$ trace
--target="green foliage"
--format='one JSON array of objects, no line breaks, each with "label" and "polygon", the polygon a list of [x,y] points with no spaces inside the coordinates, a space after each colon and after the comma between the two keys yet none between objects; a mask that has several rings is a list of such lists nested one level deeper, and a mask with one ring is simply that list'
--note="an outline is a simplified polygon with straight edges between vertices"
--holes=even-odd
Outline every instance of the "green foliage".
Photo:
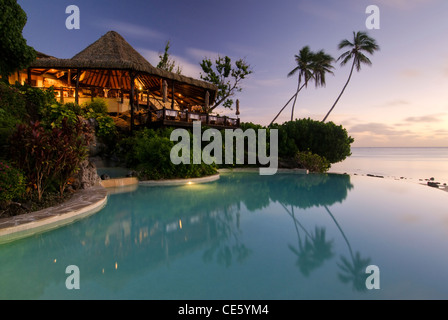
[{"label": "green foliage", "polygon": [[12,200],[19,199],[25,194],[26,188],[26,181],[23,173],[6,162],[0,161],[0,202],[7,202]]},{"label": "green foliage", "polygon": [[311,153],[310,151],[305,151],[307,152],[298,152],[295,158],[299,166],[309,170],[310,172],[323,173],[327,172],[330,168],[331,164],[325,158],[320,156],[316,154]]},{"label": "green foliage", "polygon": [[91,101],[85,103],[80,106],[74,103],[61,104],[57,102],[49,105],[45,99],[41,102],[42,104],[40,114],[42,119],[42,123],[47,129],[56,128],[61,128],[63,122],[65,121],[70,125],[75,125],[80,119],[93,119],[96,136],[100,139],[107,145],[107,149],[114,150],[118,134],[113,118],[109,116],[106,102],[102,99],[96,98]]},{"label": "green foliage", "polygon": [[13,130],[16,126],[24,120],[26,112],[26,101],[24,96],[18,89],[11,87],[3,82],[0,82],[0,148],[7,144],[10,135]]},{"label": "green foliage", "polygon": [[43,109],[47,108],[52,105],[57,103],[53,87],[45,89],[34,88],[25,84],[24,86],[17,86],[23,93],[25,97],[26,101],[26,113],[28,118],[33,121],[41,120],[41,114]]},{"label": "green foliage", "polygon": [[74,109],[58,103],[55,103],[49,106],[45,106],[41,111],[42,119],[42,123],[48,128],[61,128],[63,122],[66,122],[73,126],[78,120],[78,116],[74,110]]},{"label": "green foliage", "polygon": [[182,73],[182,69],[180,66],[176,66],[176,62],[170,58],[170,54],[168,52],[170,47],[170,43],[171,42],[167,41],[163,54],[159,54],[159,58],[160,60],[158,64],[157,63],[157,68],[159,68],[170,72],[174,72],[174,68],[176,68],[176,73],[180,75]]},{"label": "green foliage", "polygon": [[87,102],[81,105],[81,113],[85,118],[90,119],[95,119],[98,125],[96,129],[96,133],[98,137],[109,143],[114,142],[117,136],[117,131],[114,120],[108,115],[108,109],[107,104],[104,99],[98,98],[94,98],[93,101]]},{"label": "green foliage", "polygon": [[17,2],[17,0],[2,0],[0,8],[0,74],[4,81],[8,81],[8,76],[15,71],[26,68],[36,57],[35,51],[32,47],[28,46],[22,35],[22,31],[26,23],[27,19],[26,14]]},{"label": "green foliage", "polygon": [[104,115],[108,113],[108,109],[106,101],[100,98],[95,98],[91,101],[85,103],[81,105],[81,107],[84,111],[87,114],[91,113]]},{"label": "green foliage", "polygon": [[[169,139],[173,128],[165,128],[156,130],[150,129],[145,129],[136,133],[135,137],[130,137],[123,139],[120,143],[120,155],[128,166],[137,170],[141,179],[149,180],[181,178],[188,178],[199,177],[216,173],[216,167],[213,165],[207,165],[203,163],[199,164],[193,164],[191,152],[190,159],[190,164],[180,164],[176,165],[171,162],[170,155],[171,150],[175,143]],[[191,137],[190,141],[194,140]]]},{"label": "green foliage", "polygon": [[222,104],[225,108],[231,108],[233,104],[233,100],[231,98],[235,93],[243,91],[240,84],[252,71],[249,64],[248,64],[242,59],[237,60],[233,67],[231,60],[228,56],[222,57],[219,56],[214,63],[209,59],[205,59],[201,61],[200,65],[202,69],[203,73],[201,73],[201,79],[216,85],[218,88],[218,93],[214,105],[207,111],[209,112],[213,111],[218,106]]},{"label": "green foliage", "polygon": [[19,89],[9,85],[3,82],[0,82],[0,108],[4,110],[8,114],[17,119],[24,119],[26,112],[26,100],[24,95]]},{"label": "green foliage", "polygon": [[329,163],[336,163],[342,161],[347,157],[351,155],[350,146],[354,141],[353,137],[348,136],[346,129],[331,122],[325,123],[309,119],[302,119],[286,122],[281,125],[275,125],[271,128],[277,128],[279,131],[279,157],[294,157],[300,151],[307,151],[325,158]]}]

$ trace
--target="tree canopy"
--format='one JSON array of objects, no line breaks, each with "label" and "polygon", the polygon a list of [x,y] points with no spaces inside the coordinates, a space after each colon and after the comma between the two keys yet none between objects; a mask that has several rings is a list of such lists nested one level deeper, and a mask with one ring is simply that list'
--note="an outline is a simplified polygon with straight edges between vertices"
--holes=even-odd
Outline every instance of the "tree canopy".
[{"label": "tree canopy", "polygon": [[168,40],[165,46],[164,53],[159,55],[160,60],[157,66],[157,68],[159,68],[170,72],[174,72],[178,74],[182,74],[182,69],[178,64],[176,67],[176,62],[170,58],[170,54],[168,52],[170,48],[170,43]]},{"label": "tree canopy", "polygon": [[231,58],[227,56],[223,57],[219,56],[213,63],[211,59],[204,58],[200,64],[203,72],[201,75],[201,79],[214,84],[218,86],[218,92],[216,102],[209,108],[208,112],[212,111],[221,104],[226,108],[231,108],[233,104],[233,100],[230,98],[236,93],[242,91],[241,83],[247,76],[253,72],[251,69],[249,64],[242,59],[237,60],[233,66],[232,63]]},{"label": "tree canopy", "polygon": [[37,57],[34,49],[27,45],[26,39],[23,38],[22,31],[27,21],[27,18],[26,14],[17,2],[17,0],[2,0],[0,3],[0,74],[3,80],[7,82],[8,80],[8,76],[17,70],[24,69]]}]

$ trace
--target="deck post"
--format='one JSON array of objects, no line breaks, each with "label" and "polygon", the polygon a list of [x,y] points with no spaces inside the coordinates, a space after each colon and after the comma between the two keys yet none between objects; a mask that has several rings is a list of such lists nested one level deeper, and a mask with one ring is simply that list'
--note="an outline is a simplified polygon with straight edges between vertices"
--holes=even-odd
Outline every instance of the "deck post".
[{"label": "deck post", "polygon": [[76,85],[75,88],[75,104],[79,105],[79,81],[81,70],[82,69],[77,69]]},{"label": "deck post", "polygon": [[134,130],[134,89],[135,85],[134,80],[135,82],[135,76],[134,72],[130,71],[129,70],[130,76],[130,98],[131,116],[131,120],[130,129],[132,133]]},{"label": "deck post", "polygon": [[63,91],[64,93],[63,87],[60,87],[60,103],[63,104],[64,102]]},{"label": "deck post", "polygon": [[27,78],[28,76],[27,82],[30,87],[31,85],[31,68],[27,68]]},{"label": "deck post", "polygon": [[163,107],[162,120],[165,120],[166,116],[166,109],[167,108]]},{"label": "deck post", "polygon": [[205,110],[208,114],[209,106],[210,95],[209,91],[206,91],[205,98]]},{"label": "deck post", "polygon": [[174,79],[172,82],[172,96],[171,109],[175,110],[174,109],[174,98],[175,94],[174,90],[175,86]]}]

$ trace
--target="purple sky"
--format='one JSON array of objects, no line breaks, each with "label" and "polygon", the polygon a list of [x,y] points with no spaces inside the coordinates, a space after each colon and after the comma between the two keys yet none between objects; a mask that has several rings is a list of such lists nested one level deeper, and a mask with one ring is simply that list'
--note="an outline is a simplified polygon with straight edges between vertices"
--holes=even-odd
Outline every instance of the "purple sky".
[{"label": "purple sky", "polygon": [[[28,17],[28,22],[24,29],[24,38],[38,51],[61,58],[70,58],[110,30],[117,31],[154,66],[158,63],[158,53],[162,51],[166,42],[171,41],[171,57],[179,63],[185,75],[199,78],[200,71],[199,62],[205,57],[230,56],[233,60],[243,58],[252,66],[254,72],[243,84],[244,90],[234,97],[240,99],[241,120],[267,125],[296,90],[297,79],[285,76],[295,67],[294,55],[306,44],[315,51],[322,49],[336,58],[341,54],[336,47],[342,39],[351,38],[353,31],[368,31],[369,35],[376,39],[381,48],[372,58],[372,67],[364,66],[360,73],[355,73],[343,96],[328,120],[344,126],[355,139],[354,146],[448,146],[448,23],[446,17],[448,10],[448,0],[389,0],[371,1],[349,0],[332,1],[292,0],[267,1],[263,0],[212,1],[198,0],[183,1],[179,0],[125,1],[107,0],[18,0]],[[313,85],[300,93],[296,105],[295,118],[309,117],[320,121],[332,105],[348,77],[350,66],[335,65],[334,76],[327,76],[327,87],[315,89]],[[367,5],[377,5],[380,10],[380,30],[367,30],[365,22],[368,16],[365,12]],[[77,5],[80,10],[80,30],[68,30],[64,24],[68,16],[65,12],[68,5]],[[276,120],[281,123],[290,119],[291,105]],[[233,111],[219,109],[221,113],[232,114]]]}]

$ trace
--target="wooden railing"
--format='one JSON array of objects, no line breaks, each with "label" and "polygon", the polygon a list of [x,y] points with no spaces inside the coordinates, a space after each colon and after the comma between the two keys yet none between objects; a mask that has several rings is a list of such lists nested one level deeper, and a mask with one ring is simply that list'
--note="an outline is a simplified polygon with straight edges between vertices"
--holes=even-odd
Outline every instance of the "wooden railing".
[{"label": "wooden railing", "polygon": [[239,127],[240,123],[240,118],[232,118],[225,116],[220,116],[212,115],[205,113],[198,113],[185,111],[175,110],[163,108],[154,112],[151,118],[150,122],[168,122],[191,123],[194,121],[201,121],[202,125],[217,127],[221,126],[226,127]]}]

